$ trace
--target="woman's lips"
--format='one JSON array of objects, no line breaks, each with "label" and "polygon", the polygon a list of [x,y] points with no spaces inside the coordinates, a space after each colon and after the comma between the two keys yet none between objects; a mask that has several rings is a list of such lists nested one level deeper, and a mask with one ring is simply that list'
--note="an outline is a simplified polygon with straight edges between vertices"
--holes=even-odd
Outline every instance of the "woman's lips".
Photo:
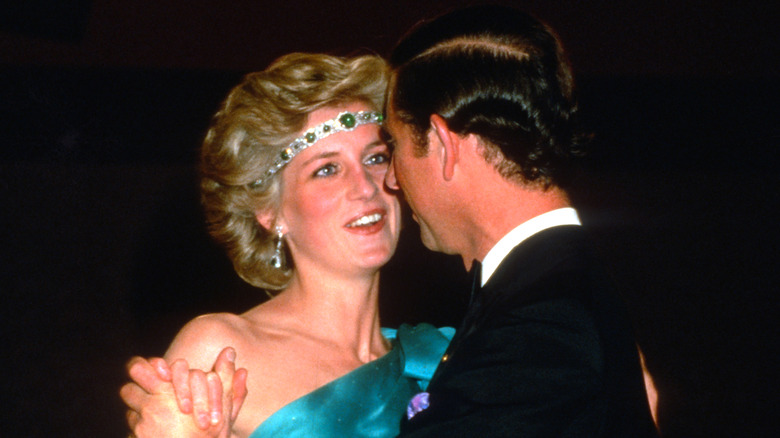
[{"label": "woman's lips", "polygon": [[345,228],[350,232],[358,234],[372,234],[377,232],[384,227],[386,220],[386,213],[382,210],[374,210],[363,214],[346,224]]}]

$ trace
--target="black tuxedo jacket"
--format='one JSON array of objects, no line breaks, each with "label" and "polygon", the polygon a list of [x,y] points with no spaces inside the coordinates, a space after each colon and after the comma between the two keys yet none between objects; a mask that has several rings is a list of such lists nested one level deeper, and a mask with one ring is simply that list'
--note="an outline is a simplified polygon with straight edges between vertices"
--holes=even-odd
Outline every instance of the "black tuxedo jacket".
[{"label": "black tuxedo jacket", "polygon": [[584,232],[580,226],[559,226],[537,233],[519,245],[507,256],[482,289],[475,292],[465,318],[428,387],[430,406],[402,424],[401,437],[646,437],[657,436],[649,411],[637,350],[625,311],[593,254]]}]

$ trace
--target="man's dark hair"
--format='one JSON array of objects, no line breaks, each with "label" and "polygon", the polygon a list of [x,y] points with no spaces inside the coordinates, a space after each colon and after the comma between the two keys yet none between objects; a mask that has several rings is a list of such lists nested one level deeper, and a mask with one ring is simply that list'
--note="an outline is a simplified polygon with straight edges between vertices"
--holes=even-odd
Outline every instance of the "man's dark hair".
[{"label": "man's dark hair", "polygon": [[551,29],[530,15],[512,8],[496,6],[480,6],[454,11],[416,26],[397,45],[389,59],[393,72],[390,102],[401,121],[410,126],[421,154],[427,151],[426,135],[430,128],[430,115],[437,114],[445,119],[449,128],[460,135],[474,134],[480,137],[486,147],[485,158],[494,164],[504,177],[532,184],[564,186],[570,174],[569,169],[572,159],[582,155],[589,136],[583,133],[578,126],[573,76],[559,40]]}]

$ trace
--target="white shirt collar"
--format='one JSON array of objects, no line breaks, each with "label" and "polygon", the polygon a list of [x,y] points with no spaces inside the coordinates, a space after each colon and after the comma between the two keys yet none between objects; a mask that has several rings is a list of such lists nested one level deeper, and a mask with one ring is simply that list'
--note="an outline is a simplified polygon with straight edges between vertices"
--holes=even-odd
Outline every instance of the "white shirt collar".
[{"label": "white shirt collar", "polygon": [[482,262],[481,282],[483,287],[499,265],[512,249],[534,234],[549,228],[562,225],[582,225],[575,209],[570,207],[566,207],[547,212],[533,218],[521,224],[502,237],[485,256]]}]

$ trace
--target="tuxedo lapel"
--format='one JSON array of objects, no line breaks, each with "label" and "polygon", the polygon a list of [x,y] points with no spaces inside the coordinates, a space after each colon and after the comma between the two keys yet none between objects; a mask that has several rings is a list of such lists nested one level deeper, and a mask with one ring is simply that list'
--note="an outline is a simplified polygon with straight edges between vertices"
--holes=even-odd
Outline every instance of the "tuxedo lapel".
[{"label": "tuxedo lapel", "polygon": [[462,338],[468,333],[473,326],[473,322],[479,314],[479,310],[482,306],[481,301],[481,273],[482,269],[480,261],[474,260],[468,275],[471,286],[469,306],[462,322],[456,332],[440,362],[430,382],[436,381],[437,376],[443,368],[443,364],[446,363],[455,351]]},{"label": "tuxedo lapel", "polygon": [[481,263],[475,260],[469,273],[472,287],[470,303],[463,321],[456,333],[442,359],[431,381],[431,386],[435,387],[435,381],[446,367],[446,362],[456,355],[461,342],[478,328],[491,313],[488,309],[507,304],[514,306],[525,301],[533,301],[540,298],[532,294],[518,295],[517,291],[526,290],[525,286],[537,280],[540,276],[545,275],[580,249],[578,244],[571,244],[580,240],[581,226],[559,226],[537,233],[513,249],[501,263],[485,285],[481,288]]},{"label": "tuxedo lapel", "polygon": [[[552,272],[562,269],[564,264],[573,259],[579,260],[584,250],[583,239],[584,235],[580,226],[558,226],[540,232],[530,237],[512,250],[500,264],[479,293],[482,297],[483,315],[486,307],[490,307],[510,300],[514,303],[531,302],[540,298],[528,289],[528,285],[535,283],[542,277],[547,276]],[[517,291],[523,291],[521,296]]]}]

